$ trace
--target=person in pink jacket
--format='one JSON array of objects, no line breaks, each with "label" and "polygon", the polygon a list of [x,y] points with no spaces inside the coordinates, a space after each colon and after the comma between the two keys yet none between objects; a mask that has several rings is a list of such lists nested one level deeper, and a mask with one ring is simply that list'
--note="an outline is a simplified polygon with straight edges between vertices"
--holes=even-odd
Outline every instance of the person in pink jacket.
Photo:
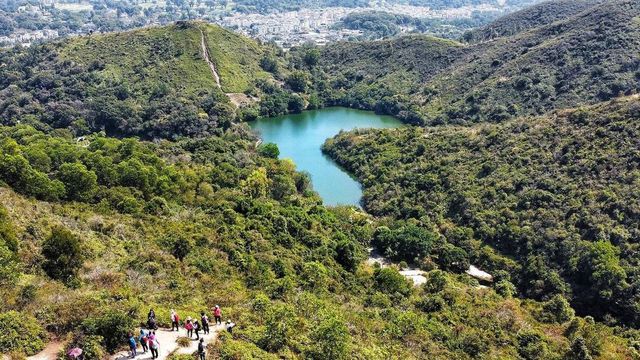
[{"label": "person in pink jacket", "polygon": [[213,309],[213,313],[215,320],[216,324],[222,324],[221,318],[222,314],[221,309],[219,305],[215,305],[215,306]]}]

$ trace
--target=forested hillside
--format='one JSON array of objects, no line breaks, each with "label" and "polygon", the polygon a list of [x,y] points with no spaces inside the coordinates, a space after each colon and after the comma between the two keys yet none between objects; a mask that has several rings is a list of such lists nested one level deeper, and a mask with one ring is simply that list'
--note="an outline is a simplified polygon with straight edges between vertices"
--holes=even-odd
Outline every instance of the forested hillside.
[{"label": "forested hillside", "polygon": [[[499,122],[521,115],[539,115],[556,108],[566,108],[597,103],[617,96],[635,93],[640,89],[640,60],[637,55],[640,51],[640,2],[629,0],[615,0],[594,6],[585,11],[571,15],[573,7],[567,7],[568,15],[545,16],[551,21],[557,18],[562,20],[542,24],[527,31],[499,38],[494,41],[471,45],[456,44],[421,36],[403,37],[377,42],[354,44],[345,43],[328,46],[321,51],[319,66],[310,70],[317,92],[334,96],[325,96],[327,103],[352,106],[394,115],[410,123],[434,125],[444,123],[465,124],[484,121]],[[547,3],[541,8],[551,12],[559,10]]]},{"label": "forested hillside", "polygon": [[[635,96],[588,108],[559,112],[540,118],[524,118],[498,125],[487,125],[464,128],[451,127],[344,133],[326,143],[325,151],[360,178],[365,188],[364,207],[373,214],[401,219],[411,219],[430,226],[454,228],[516,260],[515,263],[492,261],[473,249],[468,252],[471,259],[494,271],[507,270],[523,295],[535,299],[547,299],[558,294],[570,299],[580,313],[593,315],[606,322],[638,326],[640,314],[637,310],[639,284],[637,246],[640,233],[640,151],[640,100]],[[449,239],[458,246],[468,246]]]}]

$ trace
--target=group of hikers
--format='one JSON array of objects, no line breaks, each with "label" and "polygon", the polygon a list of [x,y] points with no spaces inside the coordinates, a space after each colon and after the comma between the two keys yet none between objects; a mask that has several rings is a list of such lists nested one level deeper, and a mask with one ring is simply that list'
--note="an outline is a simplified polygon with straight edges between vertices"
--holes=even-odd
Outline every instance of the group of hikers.
[{"label": "group of hikers", "polygon": [[[139,342],[144,353],[150,350],[153,360],[159,357],[158,351],[160,344],[156,335],[156,330],[158,330],[156,315],[153,309],[150,309],[147,318],[147,329],[141,329],[139,336],[135,337],[133,333],[128,333],[128,342],[131,354],[131,359],[137,356],[137,348]],[[203,335],[210,333],[209,325],[211,321],[203,310],[200,314],[200,320],[194,320],[189,315],[184,322],[183,326],[190,340],[195,333],[195,340],[199,340],[198,347],[198,355],[200,360],[205,360],[205,349],[204,338],[200,338],[200,331],[203,331]],[[171,331],[180,331],[180,318],[177,312],[172,309],[170,315],[171,326]],[[222,311],[219,305],[215,305],[212,309],[215,325],[222,325]],[[227,319],[226,326],[227,331],[232,332],[233,324]]]}]

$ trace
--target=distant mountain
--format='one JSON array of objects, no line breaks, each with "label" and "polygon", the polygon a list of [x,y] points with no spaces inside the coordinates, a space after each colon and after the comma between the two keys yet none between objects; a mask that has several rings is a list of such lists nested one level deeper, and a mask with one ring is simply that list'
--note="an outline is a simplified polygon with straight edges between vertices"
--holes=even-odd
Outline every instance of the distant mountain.
[{"label": "distant mountain", "polygon": [[486,41],[501,37],[514,35],[536,27],[549,24],[556,21],[565,19],[593,7],[606,1],[604,0],[555,0],[544,2],[505,16],[484,27],[467,32],[464,37],[465,41],[472,43]]},{"label": "distant mountain", "polygon": [[[617,0],[594,6],[561,20],[544,23],[527,31],[499,38],[494,41],[464,46],[418,36],[360,44],[336,44],[323,49],[321,62],[332,83],[332,89],[327,91],[342,94],[333,99],[333,103],[371,109],[398,116],[409,122],[426,124],[449,123],[467,123],[483,121],[502,121],[514,116],[542,114],[550,110],[594,103],[637,92],[640,88],[640,20],[640,3],[632,0]],[[553,11],[554,7],[544,6],[540,8]],[[541,16],[554,21],[555,16]]]}]

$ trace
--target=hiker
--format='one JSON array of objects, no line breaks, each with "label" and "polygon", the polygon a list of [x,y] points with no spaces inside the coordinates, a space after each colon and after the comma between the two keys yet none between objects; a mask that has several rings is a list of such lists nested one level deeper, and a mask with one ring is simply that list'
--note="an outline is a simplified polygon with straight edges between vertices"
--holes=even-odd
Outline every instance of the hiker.
[{"label": "hiker", "polygon": [[147,325],[149,329],[151,329],[156,330],[157,328],[156,316],[154,310],[152,309],[151,308],[148,314],[148,318]]},{"label": "hiker", "polygon": [[149,345],[148,345],[151,351],[152,359],[156,359],[160,356],[158,351],[159,347],[159,343],[154,330],[149,334],[148,339]]},{"label": "hiker", "polygon": [[193,333],[193,325],[191,317],[187,317],[185,324],[185,328],[187,331],[187,335],[190,339],[192,337]]},{"label": "hiker", "polygon": [[140,332],[139,341],[142,347],[143,351],[143,353],[146,353],[148,350],[148,334],[144,329],[140,329]]},{"label": "hiker", "polygon": [[179,331],[179,316],[172,308],[171,313],[171,320],[172,326],[171,330],[172,332],[174,328],[174,326],[176,331]]},{"label": "hiker", "polygon": [[209,320],[204,311],[202,312],[201,313],[201,320],[203,332],[205,334],[209,334]]},{"label": "hiker", "polygon": [[236,324],[231,322],[232,321],[228,320],[226,322],[226,329],[231,335],[232,333],[233,326],[234,328]]},{"label": "hiker", "polygon": [[219,305],[215,305],[213,312],[216,324],[216,325],[220,325],[222,324],[221,317],[222,314],[221,309]]},{"label": "hiker", "polygon": [[200,339],[199,334],[200,329],[200,325],[198,321],[199,320],[195,320],[193,324],[193,328],[196,336],[196,340]]},{"label": "hiker", "polygon": [[137,354],[137,343],[133,333],[129,332],[128,335],[128,341],[130,348],[131,354],[131,358],[135,358]]},{"label": "hiker", "polygon": [[204,338],[202,338],[199,343],[198,346],[198,351],[199,359],[201,360],[205,360],[205,353]]}]

